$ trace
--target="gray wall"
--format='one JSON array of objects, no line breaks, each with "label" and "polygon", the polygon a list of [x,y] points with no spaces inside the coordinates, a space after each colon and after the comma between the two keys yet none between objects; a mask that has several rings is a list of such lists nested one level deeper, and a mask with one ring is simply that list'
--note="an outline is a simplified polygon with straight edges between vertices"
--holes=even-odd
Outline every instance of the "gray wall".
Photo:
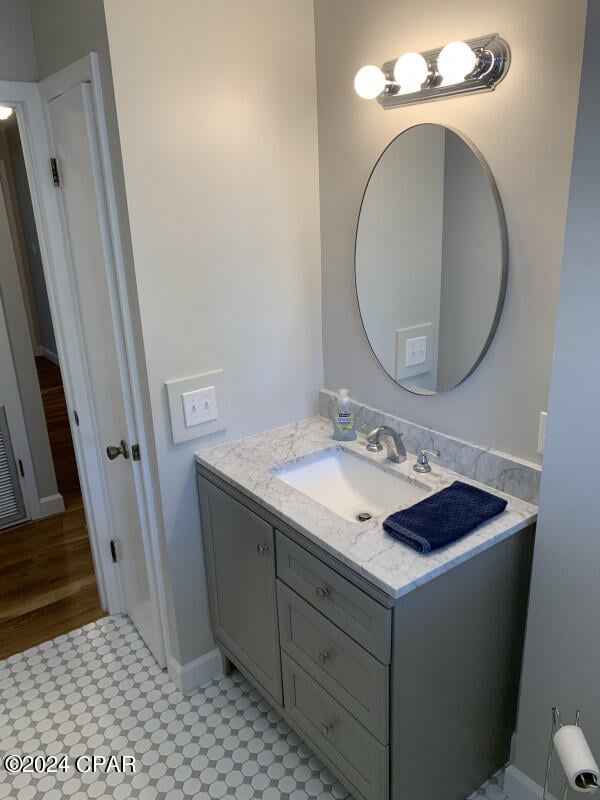
[{"label": "gray wall", "polygon": [[451,132],[446,132],[442,274],[441,283],[438,384],[438,391],[450,390],[467,375],[481,354],[482,345],[486,342],[496,312],[502,277],[502,240],[496,202],[487,174],[467,144]]},{"label": "gray wall", "polygon": [[108,55],[108,45],[102,0],[27,0],[30,10],[35,50],[40,78],[44,78],[69,65],[92,50],[104,55]]},{"label": "gray wall", "polygon": [[[373,406],[457,436],[535,460],[539,411],[546,409],[559,270],[564,231],[585,18],[586,0],[536,0],[474,5],[470,0],[432,0],[428,3],[400,3],[395,0],[315,0],[319,138],[325,382],[327,388],[349,387],[353,396]],[[498,333],[485,360],[469,380],[448,394],[432,397],[414,397],[394,384],[373,358],[361,327],[352,278],[354,234],[361,196],[370,172],[380,152],[397,133],[418,122],[437,122],[457,128],[481,150],[495,176],[507,212],[510,258],[507,300]],[[363,101],[353,90],[353,76],[363,64],[380,64],[406,50],[424,50],[457,38],[468,38],[498,30],[510,43],[513,59],[509,74],[495,92],[385,111],[374,101]],[[532,76],[538,74],[543,63],[543,90]]]},{"label": "gray wall", "polygon": [[538,783],[543,782],[550,708],[557,703],[566,719],[572,720],[576,709],[582,709],[582,724],[596,758],[600,761],[600,640],[598,636],[598,618],[600,611],[600,528],[598,512],[598,452],[600,440],[600,342],[598,334],[600,299],[600,230],[600,161],[597,150],[600,139],[600,108],[596,94],[600,75],[600,3],[590,2],[565,245],[559,297],[546,445],[525,652],[516,747],[516,766]]},{"label": "gray wall", "polygon": [[[317,136],[313,9],[306,0],[234,0],[226,4],[180,0],[106,0],[105,7],[123,156],[136,273],[160,475],[160,487],[182,662],[188,662],[214,647],[209,622],[193,458],[195,450],[310,415],[316,411],[317,391],[322,382]],[[172,443],[164,381],[220,368],[227,370],[230,388],[231,423],[227,432],[177,445]]]},{"label": "gray wall", "polygon": [[32,36],[30,15],[28,3],[24,0],[0,0],[0,80],[27,81],[37,81],[38,71]]}]

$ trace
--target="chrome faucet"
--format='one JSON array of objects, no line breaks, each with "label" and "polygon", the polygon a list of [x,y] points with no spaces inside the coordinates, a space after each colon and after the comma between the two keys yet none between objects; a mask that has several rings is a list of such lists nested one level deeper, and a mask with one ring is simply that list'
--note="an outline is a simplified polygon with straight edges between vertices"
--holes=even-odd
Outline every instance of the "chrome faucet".
[{"label": "chrome faucet", "polygon": [[417,458],[417,462],[413,465],[413,470],[422,474],[428,473],[432,471],[431,465],[429,463],[428,456],[439,457],[440,455],[440,451],[434,449],[424,448],[420,452]]},{"label": "chrome faucet", "polygon": [[388,426],[381,426],[372,430],[367,437],[367,449],[371,452],[379,452],[383,450],[383,446],[381,443],[381,437],[385,437],[387,446],[387,459],[396,463],[401,463],[406,460],[407,456],[405,448],[401,438],[402,434],[398,433]]}]

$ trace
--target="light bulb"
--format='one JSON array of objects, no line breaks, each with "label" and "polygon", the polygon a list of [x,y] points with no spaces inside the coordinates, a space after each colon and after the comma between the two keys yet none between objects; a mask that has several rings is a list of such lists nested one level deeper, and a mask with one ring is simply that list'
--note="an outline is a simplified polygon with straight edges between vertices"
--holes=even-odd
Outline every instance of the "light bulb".
[{"label": "light bulb", "polygon": [[442,85],[452,85],[463,81],[466,76],[472,72],[475,67],[478,59],[470,46],[464,42],[460,41],[453,41],[446,45],[441,51],[438,56],[437,63],[438,70],[442,77]]},{"label": "light bulb", "polygon": [[0,120],[4,121],[11,117],[13,113],[14,109],[11,107],[3,105],[0,105]]},{"label": "light bulb", "polygon": [[395,81],[400,87],[400,94],[419,91],[421,87],[426,80],[429,73],[429,69],[426,60],[421,54],[414,52],[409,52],[402,55],[396,62],[394,69],[394,77]]},{"label": "light bulb", "polygon": [[386,79],[384,74],[377,66],[369,65],[361,68],[357,73],[354,80],[354,86],[355,90],[359,96],[365,99],[374,99],[384,91],[386,84]]}]

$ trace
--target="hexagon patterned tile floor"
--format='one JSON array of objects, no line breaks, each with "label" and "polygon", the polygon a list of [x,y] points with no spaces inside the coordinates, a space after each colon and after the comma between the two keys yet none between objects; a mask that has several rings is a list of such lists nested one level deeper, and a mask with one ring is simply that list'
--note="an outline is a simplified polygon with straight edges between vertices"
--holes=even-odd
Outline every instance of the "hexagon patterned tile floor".
[{"label": "hexagon patterned tile floor", "polygon": [[[215,682],[190,697],[180,693],[154,661],[128,619],[120,617],[108,617],[0,662],[0,797],[15,800],[123,800],[127,798],[177,800],[192,798],[199,800],[341,800],[350,796],[280,717],[238,673]],[[97,772],[86,771],[92,755],[135,758],[136,772],[127,774],[115,770],[116,762],[109,762]],[[469,800],[502,800],[504,796],[495,777]],[[47,773],[48,766],[58,767],[58,771]],[[34,771],[21,771],[25,763]],[[15,775],[5,770],[17,766]],[[60,763],[59,757],[64,754],[68,761]]]}]

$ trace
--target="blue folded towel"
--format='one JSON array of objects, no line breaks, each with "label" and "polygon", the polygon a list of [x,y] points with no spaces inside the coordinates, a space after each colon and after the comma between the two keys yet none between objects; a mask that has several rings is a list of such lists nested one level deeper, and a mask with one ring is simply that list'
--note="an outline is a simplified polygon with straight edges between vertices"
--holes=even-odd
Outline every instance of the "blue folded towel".
[{"label": "blue folded towel", "polygon": [[443,547],[466,535],[478,526],[504,511],[507,505],[507,501],[481,489],[460,481],[456,481],[448,487],[430,496],[410,507],[397,512],[387,517],[383,524],[384,530],[395,538],[423,554]]}]

